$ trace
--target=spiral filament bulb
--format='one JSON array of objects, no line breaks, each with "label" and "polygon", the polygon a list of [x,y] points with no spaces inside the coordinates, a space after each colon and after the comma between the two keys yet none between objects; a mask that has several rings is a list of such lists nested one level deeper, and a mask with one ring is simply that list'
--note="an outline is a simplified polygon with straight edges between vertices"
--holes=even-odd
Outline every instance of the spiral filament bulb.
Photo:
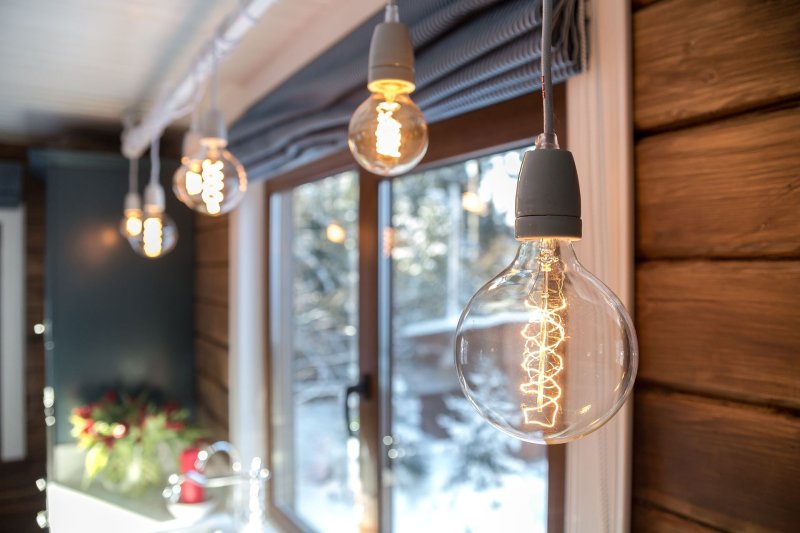
[{"label": "spiral filament bulb", "polygon": [[201,196],[206,205],[206,209],[209,214],[219,214],[221,210],[221,204],[224,198],[223,192],[224,186],[224,174],[222,170],[224,165],[223,161],[206,159],[202,163],[202,192]]},{"label": "spiral filament bulb", "polygon": [[143,251],[147,257],[157,257],[161,254],[163,245],[163,225],[160,216],[152,216],[144,219],[142,236],[143,242]]},{"label": "spiral filament bulb", "polygon": [[525,340],[523,358],[521,365],[528,380],[520,385],[521,392],[531,397],[530,403],[522,403],[521,407],[526,424],[548,428],[555,427],[561,407],[560,402],[562,391],[557,379],[563,368],[562,346],[566,337],[563,314],[567,304],[563,291],[564,276],[560,260],[551,241],[544,240],[538,260],[539,271],[534,280],[533,287],[525,304],[529,311],[529,321],[520,332]]},{"label": "spiral filament bulb", "polygon": [[378,114],[377,118],[376,139],[376,150],[378,154],[388,157],[398,158],[401,156],[400,149],[402,139],[401,132],[402,124],[393,117],[393,113],[399,109],[400,104],[392,101],[386,101],[379,104],[376,109]]}]

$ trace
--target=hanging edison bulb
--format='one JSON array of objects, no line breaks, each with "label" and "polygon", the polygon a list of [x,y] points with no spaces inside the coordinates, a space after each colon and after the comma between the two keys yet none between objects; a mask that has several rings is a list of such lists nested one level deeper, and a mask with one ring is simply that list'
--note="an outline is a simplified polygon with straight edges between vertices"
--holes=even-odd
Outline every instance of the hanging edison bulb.
[{"label": "hanging edison bulb", "polygon": [[183,163],[173,177],[173,188],[176,195],[184,204],[198,212],[212,216],[218,216],[228,212],[237,206],[247,188],[247,178],[245,170],[236,157],[227,150],[227,134],[222,115],[218,110],[212,108],[204,118],[198,144],[193,153],[184,156]]},{"label": "hanging edison bulb", "polygon": [[[516,256],[510,265],[481,288],[468,303],[457,326],[455,354],[457,372],[462,390],[481,416],[498,429],[518,439],[539,444],[565,443],[583,437],[605,424],[621,407],[633,388],[638,362],[638,345],[631,318],[615,294],[579,263],[572,245],[581,236],[580,197],[577,175],[571,153],[547,142],[543,135],[537,143],[537,149],[525,155],[518,183],[515,232],[520,245]],[[493,381],[486,376],[499,376]]]},{"label": "hanging edison bulb", "polygon": [[130,192],[125,195],[123,217],[120,223],[120,232],[123,237],[128,238],[134,237],[140,234],[142,230],[142,212],[140,195],[136,192]]},{"label": "hanging edison bulb", "polygon": [[544,108],[544,133],[538,137],[535,150],[525,153],[517,184],[515,235],[521,246],[510,265],[477,291],[463,311],[456,332],[455,361],[461,389],[478,413],[494,427],[519,440],[542,444],[559,444],[579,439],[605,425],[619,410],[632,391],[638,365],[638,344],[631,318],[615,294],[578,262],[572,244],[582,236],[580,187],[572,153],[559,149],[553,126],[551,55],[552,0],[544,0],[542,20],[542,89]]},{"label": "hanging edison bulb", "polygon": [[123,217],[119,226],[119,231],[124,238],[129,238],[137,236],[142,230],[142,213],[141,198],[137,190],[138,172],[138,159],[130,159],[129,164],[129,191],[126,195],[124,201]]},{"label": "hanging edison bulb", "polygon": [[402,174],[416,166],[425,155],[428,145],[428,130],[423,114],[408,95],[415,90],[413,49],[407,28],[399,21],[398,7],[391,2],[387,7],[385,21],[375,28],[370,49],[368,90],[373,94],[354,111],[348,130],[348,145],[357,162],[370,172],[385,176]]},{"label": "hanging edison bulb", "polygon": [[141,231],[136,235],[128,239],[131,246],[136,253],[150,259],[162,257],[173,249],[177,243],[178,237],[178,230],[176,224],[165,212],[165,195],[163,187],[158,183],[160,168],[160,161],[158,153],[159,144],[158,139],[154,139],[151,144],[150,154],[151,160],[151,172],[150,181],[144,192],[144,205]]}]

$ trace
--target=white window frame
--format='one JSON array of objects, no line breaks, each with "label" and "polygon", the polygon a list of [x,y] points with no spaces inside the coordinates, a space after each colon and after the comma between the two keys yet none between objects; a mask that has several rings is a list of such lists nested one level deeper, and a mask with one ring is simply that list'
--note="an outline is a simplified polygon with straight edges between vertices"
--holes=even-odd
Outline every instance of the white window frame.
[{"label": "white window frame", "polygon": [[25,330],[26,307],[25,292],[26,267],[25,256],[25,208],[21,206],[0,209],[0,308],[0,414],[0,462],[16,461],[23,460],[26,455],[26,382],[25,365],[26,361]]},{"label": "white window frame", "polygon": [[[584,235],[578,246],[580,260],[618,295],[629,311],[633,311],[634,263],[634,201],[631,32],[631,7],[627,0],[588,0],[584,6],[588,11],[587,37],[590,56],[587,72],[567,80],[567,148],[573,152],[581,182]],[[630,400],[606,426],[584,439],[567,445],[564,532],[569,533],[592,531],[600,533],[626,533],[630,527],[631,471],[632,453],[632,405]]]}]

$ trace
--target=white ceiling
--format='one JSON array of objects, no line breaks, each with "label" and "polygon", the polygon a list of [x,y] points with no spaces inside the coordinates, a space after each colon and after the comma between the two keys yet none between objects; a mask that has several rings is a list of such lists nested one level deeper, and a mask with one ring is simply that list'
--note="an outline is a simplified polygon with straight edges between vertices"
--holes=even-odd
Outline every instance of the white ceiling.
[{"label": "white ceiling", "polygon": [[[122,115],[129,110],[144,112],[165,88],[172,85],[186,72],[195,56],[225,16],[237,8],[239,0],[2,0],[0,6],[0,142],[34,142],[55,137],[70,128],[120,124]],[[384,0],[281,0],[270,8],[221,67],[220,91],[222,107],[230,123],[254,102],[353,29],[382,7]]]}]

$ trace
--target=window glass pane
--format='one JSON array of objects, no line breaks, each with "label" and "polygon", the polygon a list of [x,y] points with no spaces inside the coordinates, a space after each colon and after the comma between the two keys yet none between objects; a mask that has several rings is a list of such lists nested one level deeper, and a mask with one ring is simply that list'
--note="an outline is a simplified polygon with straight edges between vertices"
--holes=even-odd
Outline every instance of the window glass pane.
[{"label": "window glass pane", "polygon": [[521,443],[492,428],[479,417],[460,391],[454,366],[454,334],[461,311],[473,293],[512,261],[518,245],[513,236],[515,187],[523,150],[519,149],[394,179],[392,186],[392,382],[391,433],[384,438],[392,490],[393,530],[397,532],[531,533],[546,531],[547,489],[547,467],[545,448]]},{"label": "window glass pane", "polygon": [[357,450],[348,452],[348,436],[343,415],[344,389],[356,380],[358,359],[357,313],[358,263],[357,235],[358,175],[354,172],[346,172],[330,178],[300,186],[284,197],[280,218],[277,243],[273,237],[272,264],[281,263],[273,291],[283,294],[283,302],[273,314],[273,327],[280,342],[273,350],[274,386],[279,399],[276,403],[274,461],[276,465],[274,481],[276,501],[281,509],[304,526],[320,532],[357,530],[354,497],[358,480]]}]

